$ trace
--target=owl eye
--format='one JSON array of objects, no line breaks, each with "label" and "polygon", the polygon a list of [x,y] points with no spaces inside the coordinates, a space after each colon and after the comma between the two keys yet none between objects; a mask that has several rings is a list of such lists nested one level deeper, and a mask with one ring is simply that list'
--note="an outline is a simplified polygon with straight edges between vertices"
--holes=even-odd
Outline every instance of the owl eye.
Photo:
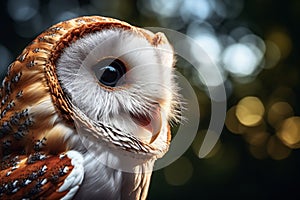
[{"label": "owl eye", "polygon": [[120,60],[115,58],[105,58],[93,66],[93,70],[96,76],[100,83],[106,86],[113,87],[115,87],[118,82],[122,76],[126,73],[126,67],[124,63]]}]

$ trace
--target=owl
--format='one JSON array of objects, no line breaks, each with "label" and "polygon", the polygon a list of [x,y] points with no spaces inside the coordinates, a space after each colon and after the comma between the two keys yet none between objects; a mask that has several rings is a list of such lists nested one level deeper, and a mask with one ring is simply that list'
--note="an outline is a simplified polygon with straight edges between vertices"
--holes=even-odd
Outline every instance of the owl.
[{"label": "owl", "polygon": [[176,118],[179,98],[174,72],[174,50],[163,33],[154,33],[115,19],[97,16],[88,16],[73,19],[56,24],[42,33],[30,43],[9,67],[7,74],[2,83],[1,91],[0,136],[1,144],[0,199],[145,199],[147,195],[154,162],[167,152],[170,142],[170,122]]}]

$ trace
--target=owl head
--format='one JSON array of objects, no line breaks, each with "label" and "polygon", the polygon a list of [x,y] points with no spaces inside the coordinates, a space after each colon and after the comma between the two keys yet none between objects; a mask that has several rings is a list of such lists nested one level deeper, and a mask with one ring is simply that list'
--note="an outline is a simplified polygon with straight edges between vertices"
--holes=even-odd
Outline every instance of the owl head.
[{"label": "owl head", "polygon": [[46,30],[30,43],[10,66],[0,89],[0,140],[2,144],[1,155],[5,166],[1,171],[2,176],[1,181],[2,188],[15,183],[8,189],[3,190],[1,194],[36,198],[40,195],[45,195],[50,198],[71,198],[79,188],[76,199],[84,199],[102,196],[106,199],[116,199],[111,197],[144,199],[146,196],[154,161],[165,154],[168,149],[170,141],[170,121],[176,118],[179,99],[175,82],[174,62],[174,51],[164,34],[151,32],[114,19],[97,16],[75,18],[59,23]]},{"label": "owl head", "polygon": [[[97,137],[106,137],[103,130],[99,130],[99,124],[103,124],[114,132],[111,137],[111,142],[130,150],[130,143],[135,143],[139,146],[149,148],[146,152],[153,151],[163,154],[168,148],[170,138],[169,121],[176,117],[175,107],[178,101],[177,88],[174,79],[174,53],[172,47],[163,33],[153,33],[144,29],[138,28],[117,20],[104,18],[99,24],[95,22],[88,28],[82,27],[69,36],[74,38],[62,50],[56,61],[56,70],[59,83],[69,103],[76,114],[81,116],[80,121],[87,122],[98,130],[88,131]],[[133,140],[126,143],[122,140]],[[83,20],[83,24],[88,23]],[[118,137],[115,141],[113,137]]]}]

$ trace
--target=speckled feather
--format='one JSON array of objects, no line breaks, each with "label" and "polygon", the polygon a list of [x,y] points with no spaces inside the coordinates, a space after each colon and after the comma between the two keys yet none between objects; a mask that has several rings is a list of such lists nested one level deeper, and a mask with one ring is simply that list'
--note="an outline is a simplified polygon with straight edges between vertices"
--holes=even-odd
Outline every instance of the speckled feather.
[{"label": "speckled feather", "polygon": [[41,198],[54,199],[59,199],[65,196],[68,192],[69,187],[60,191],[56,189],[62,187],[66,178],[74,168],[69,157],[65,154],[57,155],[57,156],[46,154],[42,152],[35,152],[28,156],[22,155],[15,155],[11,154],[2,159],[0,177],[1,177],[0,184],[0,195],[1,199],[37,199]]}]

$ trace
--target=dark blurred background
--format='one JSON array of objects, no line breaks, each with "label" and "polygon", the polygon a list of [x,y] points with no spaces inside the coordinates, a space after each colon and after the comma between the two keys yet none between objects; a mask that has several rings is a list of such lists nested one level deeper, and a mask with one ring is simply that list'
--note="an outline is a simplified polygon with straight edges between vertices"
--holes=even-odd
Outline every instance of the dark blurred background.
[{"label": "dark blurred background", "polygon": [[296,0],[183,0],[92,0],[88,1],[74,0],[47,0],[43,1],[33,0],[5,0],[0,2],[0,72],[3,79],[7,67],[29,42],[45,29],[51,25],[60,21],[83,15],[102,15],[120,19],[141,27],[150,26],[156,26],[168,28],[184,33],[193,38],[205,49],[212,60],[218,65],[223,78],[222,82],[211,80],[208,84],[215,85],[224,84],[226,88],[228,108],[225,126],[220,139],[210,154],[205,158],[199,158],[199,149],[210,118],[209,100],[202,82],[197,73],[193,73],[193,68],[179,62],[177,68],[190,81],[198,95],[201,114],[201,121],[198,133],[192,146],[176,162],[161,170],[154,172],[148,199],[287,199],[292,196],[296,199],[300,199],[299,191],[300,183],[300,153],[298,149],[300,145],[300,88],[300,60],[299,51],[300,43],[299,39],[300,31],[300,1]]}]

